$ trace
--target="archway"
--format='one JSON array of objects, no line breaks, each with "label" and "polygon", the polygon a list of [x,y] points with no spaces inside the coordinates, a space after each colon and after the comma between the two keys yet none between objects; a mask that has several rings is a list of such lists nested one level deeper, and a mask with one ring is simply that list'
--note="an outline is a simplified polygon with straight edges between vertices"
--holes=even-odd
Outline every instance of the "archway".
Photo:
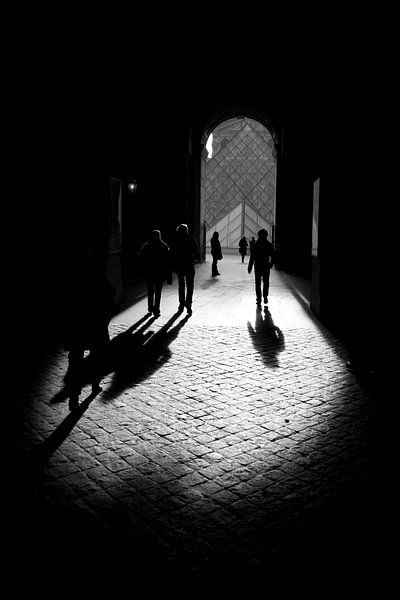
[{"label": "archway", "polygon": [[234,117],[223,121],[212,130],[206,143],[207,157],[203,151],[201,186],[201,207],[204,244],[207,250],[210,245],[210,239],[215,230],[219,232],[221,244],[225,252],[237,252],[239,239],[244,235],[248,240],[255,237],[259,228],[266,228],[273,242],[275,229],[276,179],[276,161],[277,155],[274,140],[268,128],[259,121],[249,117]]}]

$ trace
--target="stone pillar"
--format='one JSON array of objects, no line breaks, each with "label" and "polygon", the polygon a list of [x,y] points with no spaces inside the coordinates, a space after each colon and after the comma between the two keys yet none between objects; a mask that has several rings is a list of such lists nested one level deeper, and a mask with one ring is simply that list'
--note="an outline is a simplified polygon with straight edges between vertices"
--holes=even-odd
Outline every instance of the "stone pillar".
[{"label": "stone pillar", "polygon": [[206,259],[206,235],[205,212],[205,190],[204,186],[205,178],[205,171],[206,161],[208,154],[205,143],[203,145],[201,151],[200,183],[201,187],[200,210],[200,222],[202,230],[201,234],[202,233],[200,241],[200,253],[203,261],[207,260]]},{"label": "stone pillar", "polygon": [[205,148],[201,141],[201,137],[198,131],[191,131],[191,151],[193,153],[189,156],[188,173],[190,176],[188,183],[187,198],[187,221],[191,232],[195,238],[199,246],[201,258],[204,254],[203,231],[203,223],[201,219],[202,203],[201,185],[203,165]]},{"label": "stone pillar", "polygon": [[274,237],[275,263],[275,267],[280,270],[281,264],[282,232],[284,229],[283,216],[281,219],[281,207],[284,206],[285,200],[284,180],[285,172],[284,174],[285,168],[284,159],[280,151],[278,151],[276,161],[276,188],[275,193],[276,197],[275,208],[275,220]]},{"label": "stone pillar", "polygon": [[320,271],[319,242],[319,223],[320,181],[319,176],[314,182],[313,205],[312,232],[312,262],[311,287],[310,308],[317,317],[321,317],[320,288],[321,284]]}]

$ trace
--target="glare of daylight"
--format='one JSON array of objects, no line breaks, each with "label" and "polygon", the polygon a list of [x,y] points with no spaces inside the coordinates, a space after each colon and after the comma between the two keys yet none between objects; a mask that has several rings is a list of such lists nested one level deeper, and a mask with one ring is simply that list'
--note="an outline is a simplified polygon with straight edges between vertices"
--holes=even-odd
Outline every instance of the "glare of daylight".
[{"label": "glare of daylight", "polygon": [[212,132],[209,136],[206,144],[206,148],[208,152],[208,158],[211,158],[212,156],[212,148],[213,136]]}]

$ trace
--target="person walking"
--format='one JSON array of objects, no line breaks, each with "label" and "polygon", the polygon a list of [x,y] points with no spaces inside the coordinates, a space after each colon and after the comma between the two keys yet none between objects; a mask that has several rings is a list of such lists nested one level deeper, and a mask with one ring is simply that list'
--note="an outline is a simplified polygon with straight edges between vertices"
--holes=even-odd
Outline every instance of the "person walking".
[{"label": "person walking", "polygon": [[217,266],[218,260],[222,260],[223,256],[221,246],[219,239],[219,233],[215,231],[211,239],[211,244],[212,266],[212,277],[220,275]]},{"label": "person walking", "polygon": [[256,241],[253,235],[252,237],[249,244],[250,255],[252,254],[254,247],[255,241]]},{"label": "person walking", "polygon": [[242,258],[242,263],[244,263],[246,254],[247,256],[247,249],[248,245],[247,238],[244,236],[243,235],[239,242],[239,253],[241,254]]},{"label": "person walking", "polygon": [[187,224],[180,224],[176,230],[176,236],[175,245],[173,251],[173,258],[175,271],[178,279],[178,292],[179,304],[178,311],[182,312],[186,306],[189,317],[192,313],[193,291],[194,291],[195,263],[200,261],[200,252],[196,241],[190,233]]},{"label": "person walking", "polygon": [[258,239],[255,241],[248,265],[248,273],[250,274],[254,265],[255,284],[256,300],[257,306],[261,306],[262,297],[266,306],[268,304],[269,286],[270,271],[274,263],[274,251],[272,243],[268,241],[268,233],[266,229],[260,229],[258,232]]},{"label": "person walking", "polygon": [[172,285],[172,275],[170,257],[170,248],[161,238],[161,232],[158,230],[153,230],[148,241],[144,243],[139,252],[139,256],[142,263],[142,270],[147,286],[148,312],[153,314],[157,318],[161,315],[160,308],[162,289],[164,281]]},{"label": "person walking", "polygon": [[[100,383],[104,373],[104,353],[110,340],[108,328],[110,320],[118,311],[118,306],[114,298],[115,290],[103,271],[102,267],[94,262],[89,252],[81,260],[68,284],[67,299],[67,318],[65,323],[64,346],[68,353],[68,370],[65,379],[69,397],[69,409],[74,412],[79,406],[79,398],[83,387],[87,382],[86,377],[90,381],[92,388],[92,394],[95,395],[101,391]],[[89,350],[88,363],[88,369],[85,369],[85,350]]]}]

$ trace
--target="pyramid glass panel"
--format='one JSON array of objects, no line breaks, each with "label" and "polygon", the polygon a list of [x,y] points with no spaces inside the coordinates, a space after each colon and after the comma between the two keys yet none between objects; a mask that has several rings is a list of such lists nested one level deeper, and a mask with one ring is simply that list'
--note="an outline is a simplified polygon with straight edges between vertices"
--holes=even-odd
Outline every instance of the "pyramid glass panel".
[{"label": "pyramid glass panel", "polygon": [[[263,125],[251,119],[232,119],[223,123],[213,131],[213,156],[206,160],[204,172],[203,191],[204,211],[207,230],[214,228],[218,222],[222,222],[235,208],[244,203],[255,211],[258,217],[252,221],[259,223],[266,222],[271,228],[274,223],[275,215],[275,197],[276,163],[274,142],[271,135]],[[243,232],[250,228],[243,222],[239,229]],[[239,213],[246,215],[245,209]],[[228,239],[233,239],[229,232]]]}]

